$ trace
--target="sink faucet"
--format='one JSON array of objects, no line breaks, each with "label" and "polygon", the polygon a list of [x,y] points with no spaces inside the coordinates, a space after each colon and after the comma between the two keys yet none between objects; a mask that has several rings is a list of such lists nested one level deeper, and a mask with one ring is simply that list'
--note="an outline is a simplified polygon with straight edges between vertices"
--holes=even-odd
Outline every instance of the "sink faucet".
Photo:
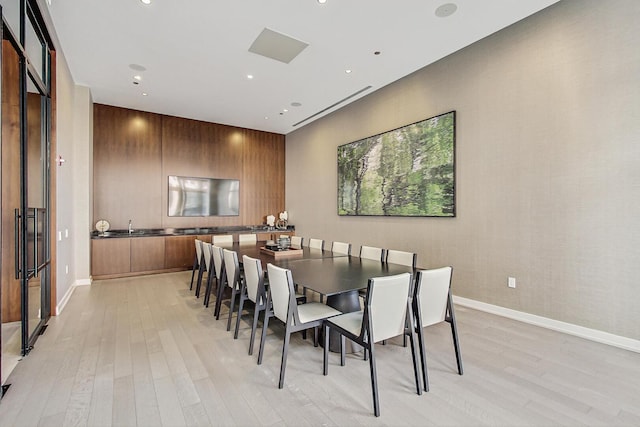
[{"label": "sink faucet", "polygon": [[133,229],[132,223],[132,220],[130,218],[128,226],[128,231],[130,235],[134,230]]}]

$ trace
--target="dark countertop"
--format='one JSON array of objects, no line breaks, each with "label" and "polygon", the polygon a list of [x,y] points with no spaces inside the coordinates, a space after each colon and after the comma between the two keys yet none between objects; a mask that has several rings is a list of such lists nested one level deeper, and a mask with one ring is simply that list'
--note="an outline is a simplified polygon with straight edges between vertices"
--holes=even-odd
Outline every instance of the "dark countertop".
[{"label": "dark countertop", "polygon": [[237,226],[215,227],[168,228],[134,229],[130,234],[127,229],[119,230],[110,230],[103,233],[96,231],[92,231],[90,235],[91,239],[116,238],[141,237],[173,236],[194,235],[222,234],[245,233],[259,233],[285,231],[295,231],[294,225],[289,225],[286,230],[281,230],[261,225],[262,226]]}]

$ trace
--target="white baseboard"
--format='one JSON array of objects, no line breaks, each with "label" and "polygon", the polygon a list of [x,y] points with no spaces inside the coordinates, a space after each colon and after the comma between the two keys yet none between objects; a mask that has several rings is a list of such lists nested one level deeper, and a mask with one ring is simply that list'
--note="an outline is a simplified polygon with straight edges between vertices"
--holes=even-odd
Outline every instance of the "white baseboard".
[{"label": "white baseboard", "polygon": [[640,353],[640,340],[633,339],[560,321],[515,310],[457,296],[453,296],[453,300],[455,304],[519,321],[541,327],[561,332],[624,349]]},{"label": "white baseboard", "polygon": [[65,294],[56,307],[56,315],[59,315],[61,313],[71,297],[76,287],[79,286],[91,285],[92,279],[80,279],[72,283]]}]

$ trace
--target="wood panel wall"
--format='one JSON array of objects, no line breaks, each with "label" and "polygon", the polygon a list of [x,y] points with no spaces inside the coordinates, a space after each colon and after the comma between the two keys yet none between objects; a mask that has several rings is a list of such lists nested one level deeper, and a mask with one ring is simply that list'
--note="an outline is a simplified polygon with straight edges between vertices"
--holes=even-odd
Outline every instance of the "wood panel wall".
[{"label": "wood panel wall", "polygon": [[[108,219],[113,229],[126,229],[131,218],[134,228],[206,227],[262,224],[268,214],[276,215],[285,208],[284,166],[285,154],[284,135],[241,128],[96,104],[94,108],[94,223],[99,219]],[[169,175],[236,179],[240,179],[240,215],[227,217],[167,217],[168,179]]]},{"label": "wood panel wall", "polygon": [[8,41],[3,40],[2,77],[2,162],[1,166],[2,172],[2,254],[1,283],[1,317],[3,323],[21,320],[21,298],[20,281],[15,279],[15,248],[14,209],[20,208],[20,108],[19,59],[17,53]]},{"label": "wood panel wall", "polygon": [[161,175],[162,146],[161,141],[161,115],[126,109],[96,105],[94,109],[94,147],[93,151],[94,163],[94,224],[99,217],[109,220],[114,228],[127,228],[130,218],[136,227],[155,228],[162,226],[161,218],[158,214],[161,207],[160,181]]}]

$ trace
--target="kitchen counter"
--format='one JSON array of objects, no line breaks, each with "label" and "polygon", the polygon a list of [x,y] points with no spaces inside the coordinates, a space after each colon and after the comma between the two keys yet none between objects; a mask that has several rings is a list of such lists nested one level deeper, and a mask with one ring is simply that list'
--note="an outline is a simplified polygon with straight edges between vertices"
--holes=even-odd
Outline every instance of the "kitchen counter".
[{"label": "kitchen counter", "polygon": [[119,230],[111,230],[101,233],[94,231],[90,234],[91,239],[123,238],[140,237],[173,236],[221,234],[267,233],[271,232],[275,233],[279,232],[294,231],[296,227],[289,225],[286,230],[275,229],[260,225],[262,226],[238,226],[216,227],[169,228],[134,229],[131,233],[127,229]]}]

